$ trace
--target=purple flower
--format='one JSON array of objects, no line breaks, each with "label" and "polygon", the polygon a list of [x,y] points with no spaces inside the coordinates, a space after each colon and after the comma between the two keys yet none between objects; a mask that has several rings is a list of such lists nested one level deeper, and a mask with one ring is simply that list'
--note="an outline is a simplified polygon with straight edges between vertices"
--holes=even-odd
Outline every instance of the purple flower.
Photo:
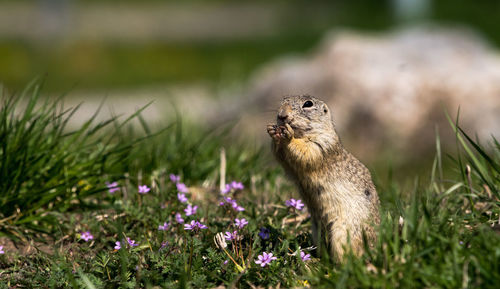
[{"label": "purple flower", "polygon": [[224,206],[227,202],[228,204],[228,199],[231,200],[231,198],[224,198],[221,202],[220,200],[219,206]]},{"label": "purple flower", "polygon": [[300,256],[302,260],[302,261],[306,262],[305,261],[311,260],[311,255],[309,254],[304,253],[306,252],[300,251]]},{"label": "purple flower", "polygon": [[165,221],[163,225],[159,225],[158,230],[160,230],[164,231],[168,229],[169,225],[170,224],[166,222]]},{"label": "purple flower", "polygon": [[133,240],[128,237],[126,239],[129,246],[132,247],[139,246],[139,244],[135,243],[135,240]]},{"label": "purple flower", "polygon": [[236,201],[229,197],[224,197],[224,202],[232,205],[236,203]]},{"label": "purple flower", "polygon": [[194,230],[196,231],[198,229],[205,229],[209,228],[205,225],[197,221],[193,220],[189,223],[191,224],[184,224],[185,230]]},{"label": "purple flower", "polygon": [[237,204],[235,200],[234,199],[231,203],[231,208],[232,206],[234,210],[240,212],[242,212],[246,209],[241,206]]},{"label": "purple flower", "polygon": [[120,241],[116,241],[115,244],[114,250],[115,249],[116,250],[120,250],[121,248],[121,242]]},{"label": "purple flower", "polygon": [[188,201],[188,200],[184,193],[179,193],[177,194],[178,200],[182,203],[184,203]]},{"label": "purple flower", "polygon": [[0,254],[4,254],[5,253],[3,249],[3,246],[0,246]]},{"label": "purple flower", "polygon": [[113,193],[120,190],[119,186],[118,188],[118,183],[116,182],[111,182],[113,183],[106,182],[106,187],[107,185],[110,194],[114,194]]},{"label": "purple flower", "polygon": [[178,191],[182,193],[187,193],[189,191],[187,187],[184,183],[177,183],[176,186]]},{"label": "purple flower", "polygon": [[223,263],[223,265],[227,265],[229,261],[230,260],[225,260]]},{"label": "purple flower", "polygon": [[225,187],[221,192],[221,194],[226,194],[230,192],[231,191],[231,187],[230,184],[226,184]]},{"label": "purple flower", "polygon": [[150,190],[150,188],[146,185],[141,185],[143,186],[138,186],[138,190],[140,191],[137,191],[141,194],[147,194]]},{"label": "purple flower", "polygon": [[186,216],[188,216],[196,214],[196,213],[198,206],[193,206],[190,204],[188,204],[186,209],[184,209],[184,210],[186,214]]},{"label": "purple flower", "polygon": [[298,200],[296,200],[292,198],[289,200],[285,201],[286,206],[296,208],[294,209],[301,210],[304,206],[304,205],[300,199]]},{"label": "purple flower", "polygon": [[84,240],[85,242],[89,242],[88,241],[93,239],[95,237],[88,231],[81,233],[81,237],[80,238]]},{"label": "purple flower", "polygon": [[241,229],[247,225],[248,223],[248,221],[244,218],[240,219],[236,218],[235,221],[235,226],[236,226],[240,229]]},{"label": "purple flower", "polygon": [[263,227],[262,226],[258,235],[264,240],[265,240],[269,239],[270,235],[270,230],[267,228]]},{"label": "purple flower", "polygon": [[232,190],[242,190],[244,189],[244,185],[240,182],[233,181],[229,184],[226,184],[224,188],[221,192],[221,194],[226,194],[230,192]]},{"label": "purple flower", "polygon": [[174,174],[170,174],[169,176],[171,181],[174,183],[178,183],[180,180],[180,176]]},{"label": "purple flower", "polygon": [[238,238],[238,236],[237,231],[233,231],[233,233],[227,232],[226,231],[224,236],[227,241],[237,240]]},{"label": "purple flower", "polygon": [[235,190],[242,190],[244,189],[244,185],[240,182],[233,181],[232,183],[231,181],[231,187]]},{"label": "purple flower", "polygon": [[184,219],[182,217],[180,213],[176,213],[175,217],[177,222],[180,224],[184,223]]},{"label": "purple flower", "polygon": [[231,205],[233,209],[240,212],[246,210],[241,206],[239,206],[235,200],[232,200]]},{"label": "purple flower", "polygon": [[236,201],[236,200],[229,198],[227,198],[227,201],[230,205],[231,203],[232,208],[236,210],[237,210],[238,206],[239,207]]},{"label": "purple flower", "polygon": [[165,241],[161,243],[161,246],[159,250],[161,250],[165,248],[165,247],[169,245],[169,242],[167,241]]},{"label": "purple flower", "polygon": [[197,228],[197,222],[194,220],[193,220],[189,223],[191,224],[185,224],[184,227],[185,230],[193,230]]},{"label": "purple flower", "polygon": [[258,260],[255,261],[256,264],[260,264],[262,268],[263,267],[264,267],[272,262],[272,261],[277,259],[277,257],[275,257],[274,258],[273,253],[266,254],[268,253],[264,252],[263,254],[258,256]]},{"label": "purple flower", "polygon": [[226,204],[230,204],[233,209],[237,211],[244,211],[245,209],[237,204],[236,200],[233,199],[229,197],[224,197],[223,202],[222,200],[219,204],[219,206],[222,206]]}]

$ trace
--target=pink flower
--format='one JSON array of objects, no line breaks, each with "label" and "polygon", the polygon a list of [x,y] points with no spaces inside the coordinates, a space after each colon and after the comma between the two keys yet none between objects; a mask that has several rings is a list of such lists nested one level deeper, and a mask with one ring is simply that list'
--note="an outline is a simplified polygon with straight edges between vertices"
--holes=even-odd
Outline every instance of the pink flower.
[{"label": "pink flower", "polygon": [[240,219],[236,218],[235,221],[235,226],[236,226],[240,229],[241,229],[247,225],[248,223],[248,221],[244,218]]},{"label": "pink flower", "polygon": [[188,216],[196,214],[196,213],[198,206],[193,206],[190,204],[188,204],[186,209],[184,209],[184,210],[186,214],[186,216]]},{"label": "pink flower", "polygon": [[178,183],[180,180],[180,176],[174,174],[170,174],[169,176],[171,181],[175,183]]},{"label": "pink flower", "polygon": [[176,213],[175,217],[177,222],[180,224],[184,223],[184,219],[182,217],[180,213]]},{"label": "pink flower", "polygon": [[166,222],[165,221],[163,225],[159,225],[158,230],[162,230],[164,231],[168,229],[169,225],[167,222]]},{"label": "pink flower", "polygon": [[178,191],[182,193],[187,193],[189,191],[187,187],[184,183],[177,183],[176,186]]},{"label": "pink flower", "polygon": [[81,234],[80,238],[84,240],[85,242],[89,242],[88,241],[93,239],[95,237],[88,231],[82,233]]},{"label": "pink flower", "polygon": [[0,254],[4,254],[5,253],[3,249],[3,246],[0,246]]},{"label": "pink flower", "polygon": [[121,245],[120,241],[116,241],[115,244],[114,250],[115,249],[116,250],[120,250],[121,249]]},{"label": "pink flower", "polygon": [[178,200],[182,203],[184,203],[188,201],[188,200],[184,193],[179,193],[177,194]]},{"label": "pink flower", "polygon": [[311,260],[311,255],[309,254],[304,253],[306,252],[300,251],[300,252],[300,256],[303,262],[304,261]]},{"label": "pink flower", "polygon": [[264,267],[272,262],[272,261],[277,259],[277,257],[275,257],[274,258],[273,253],[266,254],[268,253],[264,252],[263,254],[258,256],[258,260],[255,261],[256,264],[260,264],[262,268],[263,267]]},{"label": "pink flower", "polygon": [[138,186],[138,190],[140,191],[137,191],[141,194],[147,194],[150,190],[150,188],[146,185],[141,185],[143,186]]},{"label": "pink flower", "polygon": [[108,187],[108,190],[110,194],[115,194],[113,193],[120,190],[120,189],[117,182],[113,182],[113,183],[106,182],[106,186]]},{"label": "pink flower", "polygon": [[285,205],[289,207],[292,207],[298,210],[303,210],[301,209],[305,206],[304,205],[300,199],[298,200],[296,200],[292,198],[289,200],[285,201]]}]

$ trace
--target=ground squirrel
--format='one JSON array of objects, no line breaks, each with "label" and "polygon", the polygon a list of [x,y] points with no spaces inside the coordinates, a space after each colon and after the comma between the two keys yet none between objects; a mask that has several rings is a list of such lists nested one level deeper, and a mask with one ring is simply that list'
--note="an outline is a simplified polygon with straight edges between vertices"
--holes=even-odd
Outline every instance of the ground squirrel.
[{"label": "ground squirrel", "polygon": [[272,139],[272,149],[277,159],[287,174],[298,186],[300,194],[307,206],[312,218],[313,241],[319,245],[318,233],[320,229],[331,255],[337,260],[341,260],[344,254],[344,247],[349,243],[355,254],[360,255],[363,251],[363,230],[372,242],[376,237],[374,225],[379,224],[379,200],[370,173],[366,167],[343,147],[336,132],[329,109],[323,101],[309,95],[285,97],[282,101],[277,116],[277,124],[268,124],[267,130]]}]

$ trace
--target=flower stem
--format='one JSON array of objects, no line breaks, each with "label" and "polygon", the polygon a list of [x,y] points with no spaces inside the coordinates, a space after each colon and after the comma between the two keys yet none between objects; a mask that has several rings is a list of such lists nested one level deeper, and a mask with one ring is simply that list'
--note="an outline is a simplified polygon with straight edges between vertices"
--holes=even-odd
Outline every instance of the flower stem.
[{"label": "flower stem", "polygon": [[191,279],[191,275],[192,261],[194,245],[194,242],[192,238],[191,241],[190,252],[189,261],[188,272],[187,272],[189,277],[189,281]]},{"label": "flower stem", "polygon": [[244,268],[239,265],[232,257],[227,251],[224,247],[223,250],[235,265],[240,273],[244,271]]}]

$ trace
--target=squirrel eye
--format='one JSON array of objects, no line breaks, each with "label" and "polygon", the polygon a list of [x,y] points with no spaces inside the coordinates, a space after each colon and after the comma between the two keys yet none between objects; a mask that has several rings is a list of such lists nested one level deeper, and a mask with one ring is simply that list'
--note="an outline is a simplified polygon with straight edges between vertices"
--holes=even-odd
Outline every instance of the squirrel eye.
[{"label": "squirrel eye", "polygon": [[303,106],[302,107],[302,108],[311,107],[313,106],[313,102],[308,100],[309,101],[304,102]]}]

